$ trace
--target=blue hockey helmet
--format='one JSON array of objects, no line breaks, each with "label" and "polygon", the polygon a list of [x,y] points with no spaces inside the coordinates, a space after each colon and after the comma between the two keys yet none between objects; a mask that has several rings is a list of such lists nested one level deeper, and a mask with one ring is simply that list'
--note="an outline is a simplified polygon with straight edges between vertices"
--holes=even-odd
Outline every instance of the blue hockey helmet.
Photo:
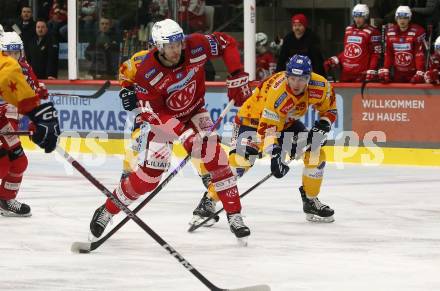
[{"label": "blue hockey helmet", "polygon": [[286,67],[286,76],[300,76],[309,77],[312,72],[312,64],[310,58],[306,56],[296,54],[296,55],[292,56],[289,60]]}]

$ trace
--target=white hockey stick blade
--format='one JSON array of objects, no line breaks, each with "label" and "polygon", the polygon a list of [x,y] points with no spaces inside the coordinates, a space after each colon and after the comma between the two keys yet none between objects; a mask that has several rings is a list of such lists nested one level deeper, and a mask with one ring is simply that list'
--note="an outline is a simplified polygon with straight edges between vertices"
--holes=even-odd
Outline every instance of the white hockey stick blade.
[{"label": "white hockey stick blade", "polygon": [[89,253],[91,250],[91,243],[89,242],[73,242],[71,246],[71,251],[75,253]]},{"label": "white hockey stick blade", "polygon": [[251,286],[247,287],[232,289],[227,289],[227,291],[269,291],[271,290],[270,286],[266,285],[254,285],[256,286]]}]

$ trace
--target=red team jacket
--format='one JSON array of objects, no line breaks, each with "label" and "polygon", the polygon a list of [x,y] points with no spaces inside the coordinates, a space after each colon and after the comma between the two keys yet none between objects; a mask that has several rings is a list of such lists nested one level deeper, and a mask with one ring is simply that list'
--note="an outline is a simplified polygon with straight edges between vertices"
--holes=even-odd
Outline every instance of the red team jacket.
[{"label": "red team jacket", "polygon": [[366,70],[377,70],[378,63],[381,52],[381,36],[379,31],[375,28],[369,25],[362,28],[357,28],[354,24],[346,27],[344,38],[344,51],[339,54],[338,58],[342,67],[340,82],[357,82],[364,81]]},{"label": "red team jacket", "polygon": [[[243,69],[240,58],[235,39],[228,35],[220,32],[206,35],[196,33],[186,36],[184,43],[183,58],[180,64],[173,68],[163,67],[154,55],[158,53],[157,47],[140,55],[137,54],[130,60],[124,63],[120,70],[120,75],[121,85],[125,87],[136,84],[135,89],[140,103],[144,101],[148,101],[148,105],[144,104],[139,104],[142,106],[150,106],[159,116],[176,118],[183,122],[189,120],[192,115],[205,105],[204,98],[206,89],[205,84],[205,71],[204,66],[207,60],[216,57],[222,56],[229,73]],[[142,61],[136,63],[136,58],[142,58]]]},{"label": "red team jacket", "polygon": [[425,37],[425,32],[424,28],[416,24],[411,23],[406,31],[402,32],[397,24],[392,25],[388,30],[386,34],[386,48],[384,62],[384,68],[389,69],[392,67],[394,68],[394,75],[393,82],[408,82],[414,75],[418,71],[424,71],[424,66],[425,62],[424,58],[423,41]]}]

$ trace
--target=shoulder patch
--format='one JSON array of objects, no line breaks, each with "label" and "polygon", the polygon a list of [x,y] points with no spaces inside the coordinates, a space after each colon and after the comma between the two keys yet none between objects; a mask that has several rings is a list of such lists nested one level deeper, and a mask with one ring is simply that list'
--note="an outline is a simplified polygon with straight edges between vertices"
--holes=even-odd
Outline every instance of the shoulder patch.
[{"label": "shoulder patch", "polygon": [[278,99],[276,101],[274,105],[275,108],[278,108],[283,101],[284,101],[287,96],[287,94],[285,91],[284,93],[280,95]]},{"label": "shoulder patch", "polygon": [[194,55],[199,53],[204,52],[204,47],[202,46],[198,46],[192,49],[191,49],[190,53]]},{"label": "shoulder patch", "polygon": [[325,82],[321,81],[314,80],[310,80],[309,83],[309,85],[323,87],[325,87]]},{"label": "shoulder patch", "polygon": [[216,56],[219,54],[218,44],[214,37],[211,35],[205,35],[209,43],[210,47],[211,55]]}]

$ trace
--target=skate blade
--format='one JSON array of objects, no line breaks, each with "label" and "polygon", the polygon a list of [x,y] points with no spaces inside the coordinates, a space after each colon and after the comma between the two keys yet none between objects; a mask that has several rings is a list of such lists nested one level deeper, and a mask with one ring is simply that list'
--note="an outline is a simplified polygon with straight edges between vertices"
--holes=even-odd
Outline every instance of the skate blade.
[{"label": "skate blade", "polygon": [[318,223],[331,223],[335,221],[333,215],[328,217],[322,217],[317,215],[311,214],[306,214],[306,220],[311,222]]},{"label": "skate blade", "polygon": [[0,210],[0,215],[6,217],[28,217],[32,216],[32,213],[30,212],[26,214],[17,214],[13,212],[5,210]]},{"label": "skate blade", "polygon": [[248,245],[248,236],[240,238],[237,238],[237,242],[240,247],[247,247]]},{"label": "skate blade", "polygon": [[[197,226],[203,222],[207,217],[202,217],[198,215],[194,215],[190,222],[189,221],[189,225],[192,225]],[[209,220],[202,226],[205,227],[210,227],[214,225],[218,220],[214,220],[216,219],[214,218]]]}]

